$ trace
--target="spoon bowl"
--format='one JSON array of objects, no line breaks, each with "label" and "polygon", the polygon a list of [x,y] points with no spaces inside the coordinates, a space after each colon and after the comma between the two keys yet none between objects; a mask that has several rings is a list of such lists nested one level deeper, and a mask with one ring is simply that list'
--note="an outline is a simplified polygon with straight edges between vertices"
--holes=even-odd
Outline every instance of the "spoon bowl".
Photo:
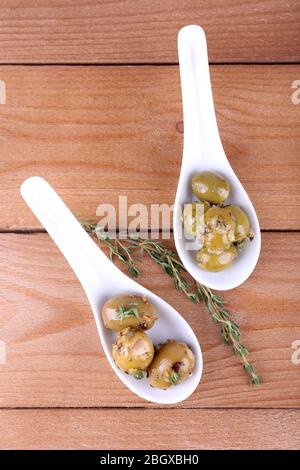
[{"label": "spoon bowl", "polygon": [[[202,373],[202,355],[199,343],[192,329],[180,314],[165,301],[127,276],[114,265],[90,237],[54,190],[43,178],[35,176],[25,180],[21,186],[21,193],[25,201],[42,224],[67,260],[78,278],[89,300],[96,324],[101,343],[109,363],[122,382],[133,392],[144,399],[153,402],[163,404],[173,404],[184,400],[190,396],[199,384]],[[156,308],[159,318],[152,329],[147,332],[155,345],[165,341],[170,338],[185,342],[194,351],[196,360],[195,367],[192,375],[183,383],[165,390],[150,387],[147,379],[137,380],[121,371],[115,364],[112,355],[112,345],[115,340],[115,334],[104,327],[101,316],[102,305],[111,297],[124,293],[141,295],[145,295]]]},{"label": "spoon bowl", "polygon": [[[176,249],[187,271],[199,282],[210,288],[221,290],[233,289],[241,284],[251,275],[259,258],[261,242],[259,222],[254,208],[248,195],[230,165],[223,148],[218,129],[215,113],[210,79],[206,40],[204,31],[200,26],[191,25],[180,29],[178,37],[178,48],[182,94],[184,126],[184,140],[182,164],[175,200],[173,226]],[[254,235],[254,240],[248,242],[230,267],[220,272],[212,272],[206,271],[199,267],[196,261],[196,253],[201,244],[185,238],[182,222],[182,212],[184,205],[196,200],[191,188],[192,175],[203,171],[208,171],[220,174],[229,182],[231,188],[230,197],[226,200],[226,204],[237,204],[247,213]]]}]

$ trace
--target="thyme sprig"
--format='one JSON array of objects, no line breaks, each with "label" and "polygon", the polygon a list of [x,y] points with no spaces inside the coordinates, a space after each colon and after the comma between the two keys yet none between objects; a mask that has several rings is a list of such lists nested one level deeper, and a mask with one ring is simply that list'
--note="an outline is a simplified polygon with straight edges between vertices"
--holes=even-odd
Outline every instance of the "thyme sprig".
[{"label": "thyme sprig", "polygon": [[129,308],[124,305],[122,303],[116,311],[117,313],[116,319],[122,319],[130,317],[134,317],[138,318],[140,317],[140,313],[137,307],[136,308],[136,304],[130,304]]},{"label": "thyme sprig", "polygon": [[176,384],[181,377],[181,374],[177,372],[172,372],[171,376],[170,377],[170,381],[172,384]]},{"label": "thyme sprig", "polygon": [[141,380],[144,376],[144,371],[140,369],[138,369],[134,372],[133,377],[137,380]]},{"label": "thyme sprig", "polygon": [[225,344],[231,346],[234,353],[242,359],[243,369],[249,376],[252,384],[258,385],[261,383],[261,379],[256,373],[252,365],[248,360],[249,354],[249,350],[241,343],[240,338],[241,335],[239,327],[231,318],[231,312],[225,306],[226,302],[219,295],[214,293],[207,287],[195,281],[186,271],[176,251],[168,248],[161,241],[145,239],[138,237],[130,237],[121,240],[117,238],[110,238],[102,233],[98,233],[94,222],[88,221],[80,222],[89,234],[97,240],[100,245],[103,244],[107,246],[109,250],[109,256],[112,261],[115,258],[126,264],[128,272],[132,277],[136,278],[142,273],[137,265],[139,254],[142,258],[146,255],[159,265],[166,274],[173,279],[176,289],[185,294],[190,301],[196,304],[203,301],[214,323],[218,325]]}]

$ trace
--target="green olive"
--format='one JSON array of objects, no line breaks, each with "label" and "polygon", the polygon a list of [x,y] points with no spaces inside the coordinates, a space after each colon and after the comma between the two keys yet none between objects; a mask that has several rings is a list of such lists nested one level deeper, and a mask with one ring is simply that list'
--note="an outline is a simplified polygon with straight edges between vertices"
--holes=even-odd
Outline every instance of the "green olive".
[{"label": "green olive", "polygon": [[214,206],[205,213],[204,217],[205,227],[204,240],[204,244],[207,249],[210,253],[220,253],[225,250],[228,250],[235,238],[234,234],[235,228],[235,223],[229,212],[222,208]]},{"label": "green olive", "polygon": [[143,331],[130,328],[126,328],[121,331],[118,334],[116,343],[112,346],[112,354],[116,365],[126,373],[133,375],[137,378],[142,378],[142,373],[139,377],[139,374],[147,369],[153,359],[154,353],[154,346],[149,336]]},{"label": "green olive", "polygon": [[145,296],[141,296],[125,294],[114,297],[106,301],[102,309],[102,317],[105,327],[115,331],[119,331],[127,327],[138,328],[146,330],[152,328],[158,317],[155,308]]},{"label": "green olive", "polygon": [[197,261],[200,267],[205,270],[215,272],[220,271],[224,269],[229,267],[237,256],[237,251],[233,244],[230,248],[220,253],[210,253],[206,247],[204,247],[197,252]]},{"label": "green olive", "polygon": [[247,215],[239,206],[235,205],[229,205],[223,208],[230,214],[230,215],[235,222],[235,240],[233,240],[237,242],[241,241],[250,236],[251,232],[250,223]]},{"label": "green olive", "polygon": [[192,350],[184,343],[173,340],[169,340],[165,343],[158,346],[153,360],[149,368],[148,373],[149,381],[150,385],[157,388],[166,389],[173,385],[181,384],[192,373],[195,363],[195,356]]},{"label": "green olive", "polygon": [[200,202],[195,202],[189,203],[184,205],[183,214],[183,219],[184,229],[187,234],[195,237],[201,233],[201,224],[203,228],[203,216],[206,211],[210,208],[210,204],[204,200]]},{"label": "green olive", "polygon": [[215,173],[205,171],[200,173],[195,174],[192,178],[192,188],[193,192],[200,200],[208,202],[212,204],[221,204],[228,198],[230,191],[230,187],[228,182],[221,176]]}]

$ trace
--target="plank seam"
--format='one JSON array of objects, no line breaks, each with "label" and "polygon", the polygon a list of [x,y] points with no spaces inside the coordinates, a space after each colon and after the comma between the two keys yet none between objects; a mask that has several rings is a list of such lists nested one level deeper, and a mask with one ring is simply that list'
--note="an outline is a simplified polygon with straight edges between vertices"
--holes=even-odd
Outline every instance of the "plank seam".
[{"label": "plank seam", "polygon": [[[27,228],[29,229],[0,229],[0,235],[3,234],[9,234],[28,235],[32,235],[36,234],[47,233],[45,229],[41,228],[31,228],[33,229]],[[261,229],[261,233],[298,233],[300,232],[300,228],[298,229]],[[158,233],[162,233],[162,229],[158,229]],[[173,228],[169,231],[173,234]]]},{"label": "plank seam", "polygon": [[131,409],[135,410],[139,409],[148,410],[157,410],[161,409],[166,410],[181,410],[183,411],[188,410],[211,411],[247,410],[259,411],[263,410],[278,411],[298,411],[300,414],[300,404],[298,408],[292,407],[186,407],[166,406],[168,407],[160,406],[157,407],[153,406],[135,406],[129,405],[124,407],[116,406],[90,406],[92,407],[86,406],[77,407],[75,406],[55,406],[51,407],[47,406],[37,406],[29,407],[23,406],[9,407],[0,407],[0,411],[21,410],[19,411],[34,410],[122,410]]},{"label": "plank seam", "polygon": [[[80,67],[146,67],[179,66],[179,62],[147,62],[143,63],[127,62],[106,63],[96,62],[78,62],[74,63],[70,62],[61,63],[51,62],[47,63],[21,62],[0,62],[0,67],[3,66],[26,67],[30,66],[35,67]],[[209,65],[212,66],[260,66],[279,66],[300,65],[300,61],[289,61],[285,62],[210,62]]]}]

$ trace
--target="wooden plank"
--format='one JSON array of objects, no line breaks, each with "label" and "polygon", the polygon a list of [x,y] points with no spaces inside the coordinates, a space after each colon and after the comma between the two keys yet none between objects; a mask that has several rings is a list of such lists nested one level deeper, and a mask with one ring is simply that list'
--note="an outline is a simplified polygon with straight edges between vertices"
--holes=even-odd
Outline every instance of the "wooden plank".
[{"label": "wooden plank", "polygon": [[1,31],[0,52],[1,62],[14,63],[142,63],[177,62],[177,34],[180,28],[187,24],[201,24],[207,32],[210,60],[214,62],[271,62],[296,61],[300,59],[298,47],[299,39],[299,1],[289,0],[283,3],[279,0],[252,0],[246,3],[241,0],[222,1],[212,0],[201,1],[197,0],[165,0],[139,1],[127,0],[120,2],[90,0],[86,2],[82,0],[69,1],[61,0],[17,0],[2,0],[0,9]]},{"label": "wooden plank", "polygon": [[[6,82],[8,104],[0,106],[1,200],[0,229],[38,228],[37,221],[20,198],[19,185],[28,175],[39,174],[47,178],[63,196],[72,210],[79,211],[87,217],[95,216],[97,205],[104,202],[117,205],[120,194],[128,196],[128,203],[142,203],[148,206],[152,203],[173,203],[179,174],[182,150],[182,115],[178,67],[4,67],[0,67],[0,78]],[[293,105],[291,100],[292,82],[299,77],[300,66],[214,66],[212,70],[212,79],[219,125],[226,152],[233,166],[256,206],[263,229],[299,229],[300,201],[295,195],[300,193],[299,170],[300,133],[299,128],[299,105]]]},{"label": "wooden plank", "polygon": [[[91,312],[78,282],[60,253],[46,234],[23,235],[1,234],[0,239],[0,340],[6,344],[7,359],[5,364],[0,365],[0,407],[106,407],[151,406],[128,391],[117,378],[107,363],[100,346]],[[141,283],[171,303],[190,323],[200,341],[204,356],[204,371],[201,383],[196,392],[180,406],[200,408],[207,407],[261,407],[300,408],[300,381],[299,366],[292,364],[292,343],[300,338],[299,297],[300,291],[299,273],[300,233],[268,233],[263,235],[263,249],[261,259],[255,272],[247,282],[239,288],[224,294],[242,331],[242,341],[252,350],[251,359],[257,371],[263,378],[264,383],[259,388],[249,385],[238,358],[233,356],[232,351],[222,343],[218,329],[211,321],[203,304],[194,305],[174,289],[171,280],[149,261],[145,263]]]},{"label": "wooden plank", "polygon": [[151,450],[202,449],[299,449],[300,443],[300,414],[298,410],[230,410],[164,410],[163,417],[160,410],[109,410],[33,410],[0,410],[0,449],[24,449],[28,450],[43,449],[117,449],[147,449]]}]

